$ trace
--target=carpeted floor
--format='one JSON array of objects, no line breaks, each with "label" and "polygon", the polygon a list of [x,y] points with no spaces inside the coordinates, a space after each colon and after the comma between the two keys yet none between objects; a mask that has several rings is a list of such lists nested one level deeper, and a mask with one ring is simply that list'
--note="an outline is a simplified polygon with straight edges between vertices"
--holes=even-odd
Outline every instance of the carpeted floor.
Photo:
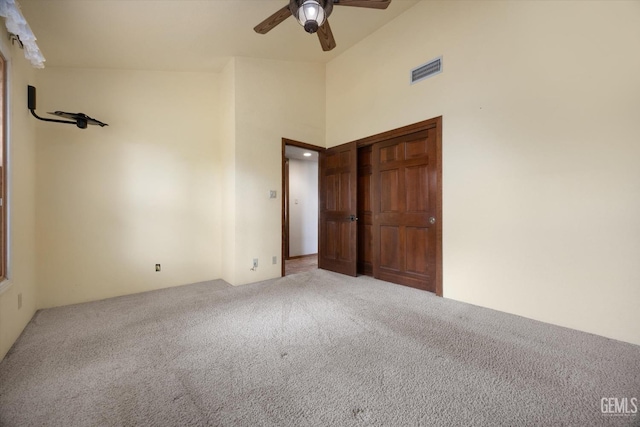
[{"label": "carpeted floor", "polygon": [[640,347],[436,297],[426,292],[381,282],[368,277],[351,278],[320,270],[237,288],[215,281],[67,307],[39,311],[0,366],[0,426],[184,426],[321,426],[475,426],[494,425],[517,426],[565,426],[639,425],[639,416],[606,416],[601,413],[601,398],[640,398]]}]

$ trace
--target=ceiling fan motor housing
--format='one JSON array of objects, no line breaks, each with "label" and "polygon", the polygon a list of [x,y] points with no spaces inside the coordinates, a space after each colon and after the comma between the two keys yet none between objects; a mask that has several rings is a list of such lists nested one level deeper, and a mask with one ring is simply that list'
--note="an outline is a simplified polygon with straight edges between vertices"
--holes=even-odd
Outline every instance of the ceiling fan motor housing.
[{"label": "ceiling fan motor housing", "polygon": [[293,15],[297,18],[299,22],[304,28],[306,32],[312,34],[316,32],[321,25],[322,26],[332,11],[333,7],[333,0],[290,0],[290,9]]}]

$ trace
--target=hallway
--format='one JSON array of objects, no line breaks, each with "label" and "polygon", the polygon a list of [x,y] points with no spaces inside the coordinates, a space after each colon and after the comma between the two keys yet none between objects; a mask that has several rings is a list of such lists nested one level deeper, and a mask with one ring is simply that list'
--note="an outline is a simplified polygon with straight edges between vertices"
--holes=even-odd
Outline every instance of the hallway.
[{"label": "hallway", "polygon": [[318,268],[318,258],[317,254],[313,254],[294,258],[289,260],[285,260],[285,275],[287,276],[293,274],[305,272],[313,270]]}]

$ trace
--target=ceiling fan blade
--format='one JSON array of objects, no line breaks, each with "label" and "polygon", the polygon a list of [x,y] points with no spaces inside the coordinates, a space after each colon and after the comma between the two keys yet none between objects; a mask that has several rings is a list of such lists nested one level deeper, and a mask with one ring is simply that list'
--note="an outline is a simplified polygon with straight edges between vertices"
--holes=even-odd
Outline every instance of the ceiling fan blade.
[{"label": "ceiling fan blade", "polygon": [[336,43],[328,20],[326,20],[324,24],[318,28],[317,32],[320,43],[322,47],[323,51],[330,51],[336,47]]},{"label": "ceiling fan blade", "polygon": [[391,0],[334,0],[334,5],[341,6],[347,6],[368,8],[381,9],[385,9],[390,5]]},{"label": "ceiling fan blade", "polygon": [[255,32],[261,34],[265,34],[267,33],[282,22],[287,18],[292,15],[290,10],[289,5],[287,5],[270,16],[255,27],[254,28]]}]

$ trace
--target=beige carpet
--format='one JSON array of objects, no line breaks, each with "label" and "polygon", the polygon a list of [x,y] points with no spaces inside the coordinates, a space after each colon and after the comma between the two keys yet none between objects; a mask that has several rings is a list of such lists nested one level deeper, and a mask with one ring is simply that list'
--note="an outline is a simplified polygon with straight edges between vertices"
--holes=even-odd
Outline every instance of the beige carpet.
[{"label": "beige carpet", "polygon": [[601,413],[601,398],[640,398],[640,347],[440,298],[428,293],[363,277],[355,279],[319,270],[280,279],[236,288],[217,281],[60,308],[39,311],[0,366],[0,426],[207,426],[477,426],[494,425],[517,426],[624,426],[640,424],[638,416],[606,416]]}]

